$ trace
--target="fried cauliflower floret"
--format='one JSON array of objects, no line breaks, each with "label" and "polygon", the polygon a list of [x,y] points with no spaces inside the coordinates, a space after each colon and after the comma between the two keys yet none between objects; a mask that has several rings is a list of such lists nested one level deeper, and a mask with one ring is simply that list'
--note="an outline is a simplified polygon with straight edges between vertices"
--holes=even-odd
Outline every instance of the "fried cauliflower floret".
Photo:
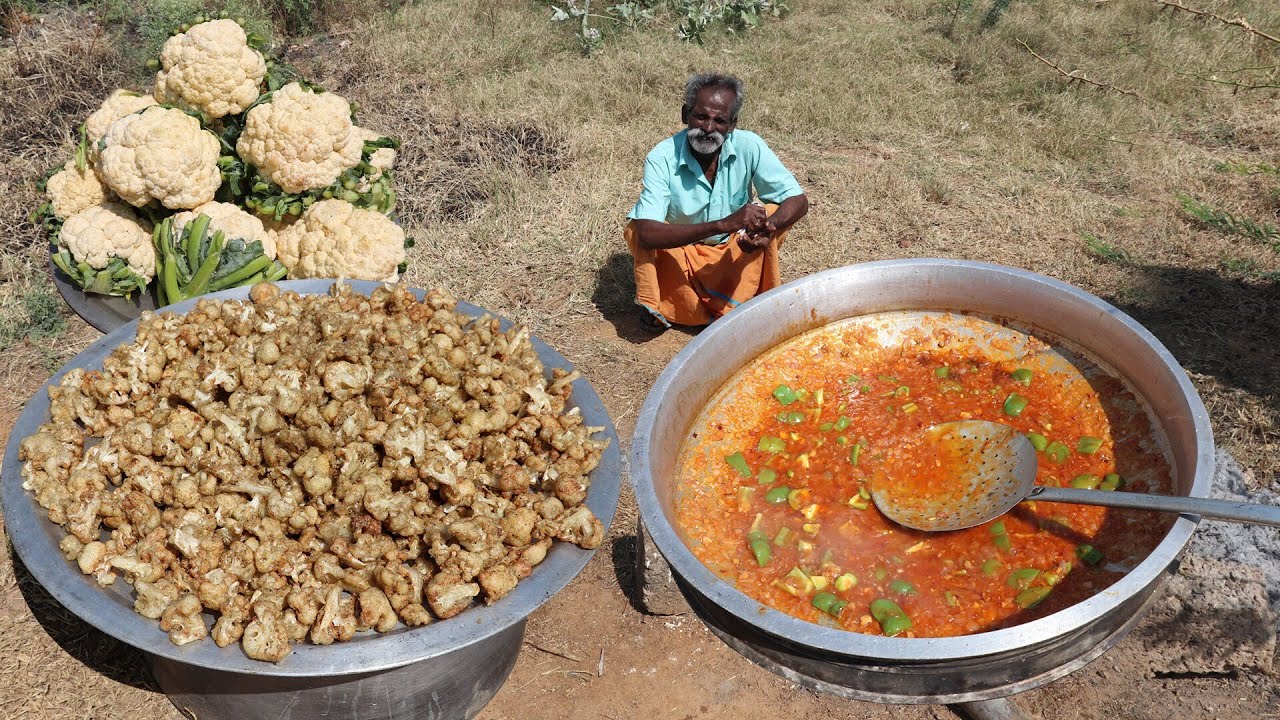
[{"label": "fried cauliflower floret", "polygon": [[275,236],[266,230],[262,220],[233,204],[213,201],[201,205],[191,210],[178,213],[173,217],[173,228],[178,231],[201,214],[210,217],[209,234],[219,231],[223,232],[225,239],[241,239],[248,243],[256,241],[261,243],[264,255],[274,260],[276,256]]},{"label": "fried cauliflower floret", "polygon": [[603,542],[604,534],[603,525],[587,506],[578,506],[573,510],[554,520],[545,523],[546,533],[560,540],[570,542],[587,549],[597,548]]},{"label": "fried cauliflower floret", "polygon": [[507,565],[497,565],[480,573],[477,579],[484,596],[485,605],[490,605],[505,596],[515,588],[520,579],[514,569]]},{"label": "fried cauliflower floret", "polygon": [[67,162],[61,170],[50,177],[46,184],[46,193],[56,216],[65,220],[75,214],[94,206],[105,204],[111,199],[111,193],[103,184],[94,171],[92,165],[88,165],[82,170],[77,168],[74,160]]},{"label": "fried cauliflower floret", "polygon": [[325,389],[335,400],[344,400],[358,396],[363,393],[369,381],[370,371],[364,366],[344,361],[330,363],[325,369],[323,379]]},{"label": "fried cauliflower floret", "polygon": [[360,614],[359,618],[361,625],[372,628],[380,632],[387,632],[394,628],[398,621],[397,616],[385,594],[379,588],[371,587],[360,592],[358,599]]},{"label": "fried cauliflower floret", "polygon": [[155,253],[150,234],[130,209],[117,203],[107,203],[89,207],[68,217],[61,230],[59,242],[68,249],[74,259],[97,269],[105,269],[115,257],[123,260],[132,272],[148,281],[155,275]]},{"label": "fried cauliflower floret", "polygon": [[246,599],[242,596],[236,596],[232,601],[225,605],[214,625],[210,636],[219,647],[225,647],[240,640],[244,635],[246,623],[250,620],[250,608]]},{"label": "fried cauliflower floret", "polygon": [[185,32],[174,35],[165,42],[160,55],[161,68],[157,74],[153,92],[156,101],[199,111],[213,119],[240,113],[257,99],[267,69],[263,55],[248,45],[246,33],[240,25],[229,19],[219,19],[194,25]]},{"label": "fried cauliflower floret", "polygon": [[529,544],[539,518],[535,511],[527,507],[517,507],[505,514],[500,522],[507,543],[516,547],[521,547]]},{"label": "fried cauliflower floret", "polygon": [[190,209],[212,201],[222,179],[218,164],[220,149],[219,141],[212,133],[201,128],[199,121],[179,109],[156,106],[124,117],[112,124],[103,139],[98,171],[102,179],[122,200],[137,208],[155,201],[170,209]]},{"label": "fried cauliflower floret", "polygon": [[245,627],[241,641],[242,648],[247,656],[254,659],[275,662],[283,660],[291,651],[291,644],[282,618],[278,608],[268,603],[259,603],[253,606],[254,619]]},{"label": "fried cauliflower floret", "polygon": [[54,522],[66,522],[66,506],[72,498],[64,483],[70,475],[71,468],[82,455],[77,447],[61,442],[53,426],[45,425],[36,433],[23,439],[19,446],[19,460],[24,462],[22,473],[24,489],[34,492],[37,502],[49,511]]},{"label": "fried cauliflower floret", "polygon": [[354,601],[350,596],[344,594],[342,587],[334,586],[329,589],[326,595],[324,605],[310,633],[310,638],[313,643],[321,645],[331,644],[336,641],[348,639],[354,635],[356,624]]},{"label": "fried cauliflower floret", "polygon": [[[83,545],[76,558],[79,569],[85,574],[89,575],[96,574],[107,562],[107,549],[106,544],[96,540]],[[74,536],[67,536],[73,539]]]},{"label": "fried cauliflower floret", "polygon": [[160,622],[161,629],[167,632],[172,643],[179,646],[202,639],[208,635],[208,630],[201,615],[201,605],[197,598],[190,594],[185,594],[168,606],[161,615]]},{"label": "fried cauliflower floret", "polygon": [[343,200],[329,199],[314,204],[304,212],[298,221],[277,235],[277,258],[287,267],[291,278],[341,278],[392,282],[398,277],[398,265],[405,260],[404,231],[390,219],[378,212],[359,208]]},{"label": "fried cauliflower floret", "polygon": [[289,194],[327,187],[343,172],[357,165],[362,155],[364,140],[355,130],[350,118],[350,102],[336,94],[308,89],[295,81],[272,93],[269,100],[253,107],[246,115],[244,129],[237,143],[237,153],[267,178]]},{"label": "fried cauliflower floret", "polygon": [[426,595],[432,613],[443,619],[451,618],[462,612],[480,592],[480,584],[463,582],[459,573],[441,573],[432,577],[426,588]]}]

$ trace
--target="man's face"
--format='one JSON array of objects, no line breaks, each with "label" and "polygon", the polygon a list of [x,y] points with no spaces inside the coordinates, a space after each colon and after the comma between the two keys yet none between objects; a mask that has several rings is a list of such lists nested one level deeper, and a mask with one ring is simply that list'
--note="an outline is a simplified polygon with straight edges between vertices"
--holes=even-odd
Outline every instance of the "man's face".
[{"label": "man's face", "polygon": [[735,97],[731,90],[720,88],[705,88],[699,92],[692,108],[685,106],[683,110],[683,118],[688,127],[688,138],[690,145],[695,152],[702,155],[711,155],[719,150],[728,134],[736,127],[736,119],[730,120]]}]

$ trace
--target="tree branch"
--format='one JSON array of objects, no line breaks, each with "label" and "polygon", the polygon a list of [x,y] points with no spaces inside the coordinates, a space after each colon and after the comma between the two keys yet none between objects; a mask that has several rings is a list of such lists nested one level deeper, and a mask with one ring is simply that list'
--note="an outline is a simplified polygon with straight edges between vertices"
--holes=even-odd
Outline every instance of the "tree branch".
[{"label": "tree branch", "polygon": [[1280,44],[1280,37],[1268,34],[1253,27],[1241,16],[1231,20],[1211,12],[1196,9],[1183,5],[1176,0],[1156,0],[1157,3],[1175,10],[1180,10],[1203,19],[1207,18],[1215,20],[1225,25],[1239,27],[1247,32],[1276,44]]},{"label": "tree branch", "polygon": [[1202,81],[1232,87],[1235,91],[1242,90],[1273,89],[1280,88],[1280,84],[1254,83],[1220,79],[1214,76],[1208,76],[1193,72],[1189,72],[1171,69],[1176,75],[1195,78]]},{"label": "tree branch", "polygon": [[1065,78],[1070,82],[1077,82],[1095,87],[1102,90],[1114,92],[1140,99],[1141,97],[1138,93],[1107,83],[1092,80],[1077,71],[1066,72],[1058,63],[1048,60],[1034,51],[1024,40],[1016,40],[1037,60],[1053,69],[1061,76]]}]

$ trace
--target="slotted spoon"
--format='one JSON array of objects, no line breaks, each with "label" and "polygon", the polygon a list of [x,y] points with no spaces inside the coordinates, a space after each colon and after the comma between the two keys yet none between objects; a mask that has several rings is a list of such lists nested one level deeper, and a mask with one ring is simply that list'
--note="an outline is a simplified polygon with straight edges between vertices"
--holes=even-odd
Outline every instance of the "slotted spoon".
[{"label": "slotted spoon", "polygon": [[1219,500],[1114,491],[1036,486],[1037,454],[1029,439],[1009,426],[989,421],[965,420],[934,425],[925,431],[925,444],[935,449],[946,466],[947,482],[912,487],[912,492],[904,492],[890,483],[873,483],[869,491],[878,509],[887,517],[905,527],[928,531],[956,530],[978,525],[1001,516],[1024,499],[1192,514],[1219,520],[1275,526],[1280,526],[1280,507]]}]

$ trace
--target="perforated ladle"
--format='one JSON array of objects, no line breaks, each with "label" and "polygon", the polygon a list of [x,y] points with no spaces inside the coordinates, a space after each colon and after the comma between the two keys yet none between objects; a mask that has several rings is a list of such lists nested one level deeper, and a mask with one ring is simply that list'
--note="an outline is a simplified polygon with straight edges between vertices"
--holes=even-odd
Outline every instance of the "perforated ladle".
[{"label": "perforated ladle", "polygon": [[966,420],[933,425],[924,434],[925,452],[936,450],[950,477],[946,482],[911,487],[909,492],[892,483],[873,483],[869,491],[878,509],[888,518],[906,527],[928,531],[956,530],[978,525],[1001,516],[1024,499],[1182,513],[1235,522],[1280,526],[1280,507],[1219,500],[1114,491],[1036,486],[1037,454],[1029,439],[1007,425],[988,421]]}]

